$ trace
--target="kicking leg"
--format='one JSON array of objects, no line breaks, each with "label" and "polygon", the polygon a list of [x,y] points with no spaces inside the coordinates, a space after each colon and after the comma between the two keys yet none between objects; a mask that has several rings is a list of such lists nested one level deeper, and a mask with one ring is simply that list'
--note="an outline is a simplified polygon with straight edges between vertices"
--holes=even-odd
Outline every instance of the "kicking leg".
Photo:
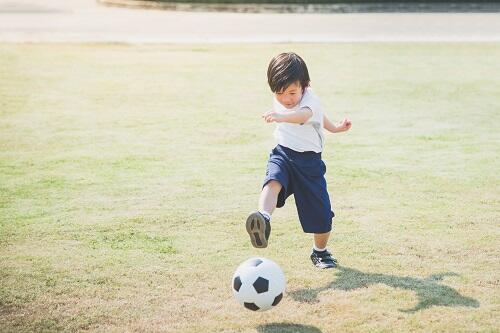
[{"label": "kicking leg", "polygon": [[269,237],[271,230],[271,225],[270,223],[271,215],[276,207],[277,199],[282,187],[278,181],[271,180],[264,186],[259,199],[259,211],[251,213],[246,222],[246,228],[251,240],[253,246],[257,248],[263,248],[267,247]]},{"label": "kicking leg", "polygon": [[267,213],[270,217],[274,211],[276,207],[278,196],[281,190],[282,186],[279,182],[275,180],[270,180],[264,187],[260,195],[259,202],[259,211],[262,213]]}]

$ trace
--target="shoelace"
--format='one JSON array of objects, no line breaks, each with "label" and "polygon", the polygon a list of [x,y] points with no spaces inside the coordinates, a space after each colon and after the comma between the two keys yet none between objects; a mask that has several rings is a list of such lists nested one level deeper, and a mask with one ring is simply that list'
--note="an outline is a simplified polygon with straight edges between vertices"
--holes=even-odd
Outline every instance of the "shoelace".
[{"label": "shoelace", "polygon": [[332,257],[331,253],[328,251],[323,252],[325,253],[317,254],[320,259],[320,261],[324,262],[333,263],[337,263],[337,261],[336,259]]}]

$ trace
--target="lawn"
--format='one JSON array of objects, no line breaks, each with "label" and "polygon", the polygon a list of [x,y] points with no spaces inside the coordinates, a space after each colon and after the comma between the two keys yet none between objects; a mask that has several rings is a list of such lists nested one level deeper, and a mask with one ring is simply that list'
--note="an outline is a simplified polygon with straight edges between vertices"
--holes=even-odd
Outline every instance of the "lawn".
[{"label": "lawn", "polygon": [[[500,332],[500,313],[500,44],[338,44],[154,45],[98,44],[0,44],[0,331],[185,332]],[[311,236],[303,233],[297,220],[293,198],[273,215],[273,228],[268,249],[252,249],[244,227],[244,219],[256,206],[269,152],[273,145],[272,124],[265,124],[259,116],[270,107],[272,97],[266,82],[267,63],[274,54],[293,49],[307,61],[313,86],[331,120],[351,117],[354,126],[348,133],[328,134],[323,158],[328,166],[326,177],[336,216],[331,247],[341,266],[334,270],[318,270],[310,263]],[[269,258],[281,265],[287,278],[287,293],[277,308],[261,314],[246,310],[232,298],[231,277],[239,263],[255,254]]]}]

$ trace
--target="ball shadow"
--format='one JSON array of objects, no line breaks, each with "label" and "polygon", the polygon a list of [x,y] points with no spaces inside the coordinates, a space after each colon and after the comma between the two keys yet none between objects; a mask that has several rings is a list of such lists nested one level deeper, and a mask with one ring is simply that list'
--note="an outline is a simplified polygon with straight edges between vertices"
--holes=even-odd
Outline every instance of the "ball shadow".
[{"label": "ball shadow", "polygon": [[269,323],[271,324],[259,325],[257,328],[258,332],[263,333],[322,333],[322,331],[317,328],[313,326],[296,324],[290,323]]},{"label": "ball shadow", "polygon": [[332,282],[325,286],[312,289],[303,289],[287,292],[293,299],[300,302],[313,303],[318,303],[318,294],[329,289],[349,291],[361,288],[366,288],[374,284],[384,284],[390,287],[410,290],[415,292],[419,301],[415,307],[407,309],[401,309],[398,311],[410,313],[429,308],[433,306],[460,306],[478,308],[480,304],[476,299],[462,295],[454,289],[445,285],[439,283],[445,276],[459,276],[455,273],[449,272],[431,275],[426,278],[418,278],[385,274],[367,273],[354,269],[346,267],[339,267],[336,271],[337,278]]}]

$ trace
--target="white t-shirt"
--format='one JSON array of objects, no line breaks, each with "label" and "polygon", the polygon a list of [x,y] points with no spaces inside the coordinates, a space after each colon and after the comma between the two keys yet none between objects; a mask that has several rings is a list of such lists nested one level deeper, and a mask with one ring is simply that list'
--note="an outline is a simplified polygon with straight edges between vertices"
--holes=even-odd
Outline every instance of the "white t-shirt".
[{"label": "white t-shirt", "polygon": [[303,124],[283,123],[276,123],[276,127],[274,132],[274,136],[278,144],[289,148],[298,152],[313,151],[318,153],[322,152],[324,143],[323,124],[323,111],[318,97],[313,93],[311,88],[306,88],[299,104],[292,109],[288,109],[280,103],[274,98],[273,103],[273,107],[276,112],[283,113],[296,111],[306,106],[312,110],[312,116]]}]

